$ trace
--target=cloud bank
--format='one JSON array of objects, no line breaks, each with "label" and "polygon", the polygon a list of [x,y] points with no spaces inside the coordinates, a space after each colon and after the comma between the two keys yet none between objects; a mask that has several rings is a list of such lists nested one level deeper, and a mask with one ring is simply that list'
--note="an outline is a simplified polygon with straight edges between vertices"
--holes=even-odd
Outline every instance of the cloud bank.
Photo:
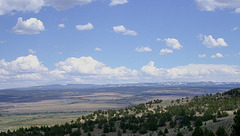
[{"label": "cloud bank", "polygon": [[91,0],[0,0],[0,15],[17,12],[31,12],[38,13],[41,9],[42,8],[47,6],[55,8],[57,10],[65,10],[71,8],[78,5],[80,6],[91,3],[93,1]]},{"label": "cloud bank", "polygon": [[78,83],[108,84],[109,83],[125,83],[148,82],[153,82],[176,81],[223,81],[230,82],[234,81],[236,82],[240,80],[240,67],[232,65],[210,64],[191,64],[184,66],[180,66],[169,68],[164,68],[155,66],[155,62],[151,61],[146,65],[141,67],[140,70],[131,69],[124,66],[120,66],[115,68],[110,67],[99,61],[98,61],[91,57],[80,57],[78,58],[74,57],[68,58],[55,64],[55,69],[51,70],[44,66],[35,55],[29,55],[16,58],[16,60],[11,61],[7,62],[4,59],[0,60],[0,76],[1,88],[18,87],[26,85],[55,84]]},{"label": "cloud bank", "polygon": [[215,11],[217,9],[224,9],[228,8],[230,9],[234,9],[238,10],[236,9],[240,8],[240,1],[238,0],[195,0],[198,6],[201,10],[208,11]]}]

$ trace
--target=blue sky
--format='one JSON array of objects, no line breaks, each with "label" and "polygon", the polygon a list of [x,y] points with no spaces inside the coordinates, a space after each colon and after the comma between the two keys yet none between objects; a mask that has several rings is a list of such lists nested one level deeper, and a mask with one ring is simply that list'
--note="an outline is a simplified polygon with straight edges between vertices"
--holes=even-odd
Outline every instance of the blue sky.
[{"label": "blue sky", "polygon": [[87,83],[99,84],[118,83],[156,82],[183,81],[215,81],[236,82],[240,81],[240,20],[240,0],[186,0],[182,1],[176,0],[167,1],[153,0],[149,1],[145,0],[17,0],[0,0],[0,88],[8,88],[26,86],[50,84]]}]

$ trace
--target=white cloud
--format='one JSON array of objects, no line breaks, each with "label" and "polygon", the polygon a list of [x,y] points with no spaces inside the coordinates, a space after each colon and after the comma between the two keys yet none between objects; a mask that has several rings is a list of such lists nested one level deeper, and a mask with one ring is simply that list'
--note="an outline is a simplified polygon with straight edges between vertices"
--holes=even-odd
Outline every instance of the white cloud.
[{"label": "white cloud", "polygon": [[63,61],[58,62],[55,69],[51,71],[41,63],[35,55],[29,55],[27,56],[19,57],[15,60],[7,62],[3,59],[0,60],[0,80],[1,84],[0,88],[4,88],[45,84],[55,84],[78,83],[95,83],[93,84],[119,83],[149,82],[179,81],[216,81],[235,82],[240,80],[240,67],[231,65],[203,64],[191,64],[184,66],[178,66],[170,68],[165,68],[157,67],[153,61],[151,61],[146,65],[142,67],[139,71],[132,69],[127,68],[123,66],[112,68],[107,66],[103,63],[96,60],[91,57],[82,57],[78,58],[72,57],[67,59]]},{"label": "white cloud", "polygon": [[216,40],[211,36],[213,35],[206,36],[205,34],[203,37],[203,45],[204,45],[208,48],[223,47],[227,47],[228,45],[223,38],[219,38]]},{"label": "white cloud", "polygon": [[39,34],[40,32],[45,30],[44,26],[41,20],[39,20],[35,18],[31,18],[25,21],[23,21],[22,17],[19,17],[17,23],[12,29],[14,33],[19,34]]},{"label": "white cloud", "polygon": [[236,8],[235,11],[235,13],[240,13],[240,8]]},{"label": "white cloud", "polygon": [[4,88],[9,87],[13,88],[15,87],[28,86],[39,85],[43,83],[50,83],[52,82],[48,82],[51,78],[51,77],[48,73],[48,68],[43,65],[38,59],[37,56],[33,55],[27,55],[29,56],[25,56],[19,57],[15,60],[8,62],[7,63],[4,59],[0,60],[0,82],[4,84],[5,85],[0,87],[0,88]]},{"label": "white cloud", "polygon": [[240,1],[238,0],[195,0],[201,10],[210,11],[215,11],[217,9],[223,9],[228,8],[233,9],[231,8],[235,9],[240,8]]},{"label": "white cloud", "polygon": [[31,55],[27,55],[29,56],[19,57],[15,60],[10,62],[5,62],[5,60],[1,60],[1,64],[0,66],[1,66],[5,67],[3,68],[10,71],[14,73],[18,73],[18,72],[22,73],[37,72],[43,71],[47,71],[48,69],[40,63],[37,57],[38,56]]},{"label": "white cloud", "polygon": [[93,50],[98,51],[102,51],[102,49],[100,48],[96,48]]},{"label": "white cloud", "polygon": [[64,61],[60,62],[56,64],[56,67],[58,71],[64,71],[61,73],[70,74],[76,74],[85,75],[83,74],[92,75],[100,75],[117,76],[124,76],[129,74],[134,75],[136,71],[135,70],[131,70],[124,67],[113,68],[107,67],[101,62],[95,60],[91,57],[83,57],[77,58],[71,57],[73,58],[69,58]]},{"label": "white cloud", "polygon": [[206,54],[199,54],[198,57],[201,58],[205,58],[206,56]]},{"label": "white cloud", "polygon": [[36,53],[36,51],[31,49],[27,50],[30,51],[28,52],[32,54]]},{"label": "white cloud", "polygon": [[59,24],[58,27],[63,28],[65,27],[65,24]]},{"label": "white cloud", "polygon": [[132,30],[127,29],[122,25],[118,26],[114,26],[113,28],[114,32],[118,33],[122,33],[124,35],[130,35],[134,36],[138,35],[138,33]]},{"label": "white cloud", "polygon": [[[2,76],[6,78],[4,79],[9,79],[11,82],[15,80],[19,80],[20,79],[25,81],[26,80],[44,80],[44,76],[41,75],[49,70],[45,66],[41,64],[36,56],[32,55],[27,55],[29,56],[19,57],[15,60],[10,62],[6,62],[4,59],[0,60],[0,76]],[[0,77],[0,81],[2,80]]]},{"label": "white cloud", "polygon": [[160,51],[160,55],[165,55],[171,53],[172,53],[174,52],[170,49],[164,48],[166,49],[161,49]]},{"label": "white cloud", "polygon": [[72,8],[77,5],[83,5],[91,3],[94,0],[0,0],[0,15],[3,15],[8,13],[21,12],[34,12],[36,13],[40,11],[42,7],[49,6],[54,8],[58,10],[63,10],[67,9]]},{"label": "white cloud", "polygon": [[[239,70],[235,69],[235,67],[233,66],[223,65],[205,64],[190,64],[186,66],[181,66],[173,68],[167,70],[168,72],[167,77],[170,78],[179,78],[188,79],[207,80],[212,81],[221,80],[225,77],[220,77],[223,75],[225,75],[230,74],[227,76],[231,75],[235,75],[233,74],[240,75]],[[221,79],[218,79],[219,78]]]},{"label": "white cloud", "polygon": [[235,27],[231,30],[234,31],[238,30],[238,27]]},{"label": "white cloud", "polygon": [[80,73],[85,74],[83,73],[88,74],[86,73],[90,74],[99,73],[96,70],[103,67],[104,65],[104,64],[95,60],[91,57],[85,57],[77,58],[71,57],[73,58],[69,58],[64,61],[57,63],[56,66],[58,70],[63,71],[66,73]]},{"label": "white cloud", "polygon": [[165,38],[167,39],[163,39],[165,40],[165,44],[170,47],[174,49],[181,49],[183,47],[179,42],[177,39],[171,38]]},{"label": "white cloud", "polygon": [[158,81],[221,81],[230,81],[228,82],[234,81],[238,81],[240,78],[240,70],[239,66],[224,65],[208,64],[191,64],[184,66],[179,66],[167,69],[165,68],[158,68],[155,66],[153,61],[150,61],[147,65],[142,67],[141,70],[144,74],[142,78],[146,78],[149,81],[155,82]]},{"label": "white cloud", "polygon": [[50,6],[58,10],[65,10],[71,8],[72,8],[77,5],[81,5],[79,6],[91,3],[93,0],[45,0],[45,4],[46,6]]},{"label": "white cloud", "polygon": [[160,38],[155,39],[158,41],[159,41],[163,40]]},{"label": "white cloud", "polygon": [[154,76],[158,76],[162,75],[167,71],[163,68],[158,68],[156,67],[154,62],[152,61],[149,62],[149,63],[141,68],[141,71],[146,74]]},{"label": "white cloud", "polygon": [[216,54],[211,56],[211,58],[223,58],[224,56],[220,53],[216,53]]},{"label": "white cloud", "polygon": [[82,31],[86,30],[90,30],[94,29],[94,26],[90,23],[89,23],[85,25],[76,25],[76,29]]},{"label": "white cloud", "polygon": [[128,3],[128,0],[111,0],[111,4],[110,2],[109,6],[113,6],[120,5]]},{"label": "white cloud", "polygon": [[151,52],[152,50],[150,47],[146,46],[144,47],[137,47],[135,50],[135,51],[140,52]]},{"label": "white cloud", "polygon": [[33,12],[37,13],[41,9],[44,4],[44,0],[0,0],[0,15],[3,15],[8,13],[12,13],[16,11],[19,12],[19,11],[24,12]]}]

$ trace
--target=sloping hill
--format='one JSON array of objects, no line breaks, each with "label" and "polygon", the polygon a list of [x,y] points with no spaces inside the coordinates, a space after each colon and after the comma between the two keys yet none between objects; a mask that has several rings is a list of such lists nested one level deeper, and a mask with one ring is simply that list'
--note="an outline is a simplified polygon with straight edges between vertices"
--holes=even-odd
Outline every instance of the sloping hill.
[{"label": "sloping hill", "polygon": [[21,128],[13,132],[9,131],[7,133],[3,132],[0,135],[6,136],[11,135],[15,135],[19,136],[23,135],[42,136],[40,135],[49,136],[77,136],[81,135],[85,136],[89,136],[93,135],[98,136],[120,136],[137,135],[156,136],[161,135],[174,136],[183,134],[184,135],[193,135],[200,134],[204,136],[213,134],[219,132],[228,134],[232,133],[232,125],[234,122],[234,113],[239,107],[240,104],[239,87],[228,91],[222,94],[218,93],[214,95],[211,94],[203,96],[196,96],[192,98],[188,98],[188,97],[175,100],[168,100],[164,101],[159,99],[136,105],[132,107],[128,107],[124,109],[116,110],[113,109],[105,111],[101,110],[96,111],[86,116],[82,116],[75,120],[61,125],[47,126],[33,126],[29,128]]}]

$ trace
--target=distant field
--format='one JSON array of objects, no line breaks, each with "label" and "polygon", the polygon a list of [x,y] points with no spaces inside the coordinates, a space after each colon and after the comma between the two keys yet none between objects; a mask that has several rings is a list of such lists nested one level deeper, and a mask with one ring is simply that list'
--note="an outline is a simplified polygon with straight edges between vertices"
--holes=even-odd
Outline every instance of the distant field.
[{"label": "distant field", "polygon": [[46,125],[51,126],[57,124],[63,124],[66,122],[70,122],[71,120],[75,120],[80,116],[89,114],[91,112],[87,112],[81,111],[83,112],[75,112],[59,113],[61,112],[55,113],[36,113],[32,114],[28,113],[29,114],[25,113],[19,114],[21,113],[15,114],[2,114],[0,117],[0,131],[7,131],[8,129],[12,130],[17,129],[21,127],[40,126]]}]

